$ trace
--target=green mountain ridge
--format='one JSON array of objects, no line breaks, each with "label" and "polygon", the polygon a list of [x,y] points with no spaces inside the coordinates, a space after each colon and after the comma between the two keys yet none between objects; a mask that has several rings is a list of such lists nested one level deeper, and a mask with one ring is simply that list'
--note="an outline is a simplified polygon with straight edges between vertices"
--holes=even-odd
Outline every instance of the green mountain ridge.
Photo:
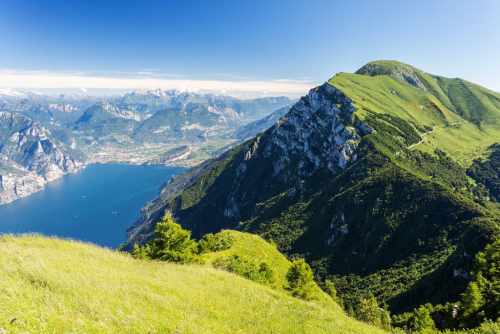
[{"label": "green mountain ridge", "polygon": [[427,302],[435,304],[458,300],[466,285],[474,254],[483,249],[500,231],[497,216],[498,205],[488,200],[478,181],[466,176],[466,170],[478,156],[485,154],[488,147],[500,140],[500,130],[496,121],[500,116],[500,94],[460,79],[450,79],[426,73],[406,64],[392,61],[375,61],[364,66],[354,74],[339,73],[323,85],[313,89],[271,128],[209,163],[207,168],[186,172],[185,186],[169,190],[168,185],[161,191],[169,196],[160,197],[144,210],[144,216],[128,230],[129,239],[121,248],[126,249],[151,237],[160,212],[168,210],[197,237],[227,228],[250,232],[275,241],[281,251],[291,257],[304,256],[319,279],[331,278],[348,305],[355,305],[358,297],[370,292],[396,312],[408,311]]}]

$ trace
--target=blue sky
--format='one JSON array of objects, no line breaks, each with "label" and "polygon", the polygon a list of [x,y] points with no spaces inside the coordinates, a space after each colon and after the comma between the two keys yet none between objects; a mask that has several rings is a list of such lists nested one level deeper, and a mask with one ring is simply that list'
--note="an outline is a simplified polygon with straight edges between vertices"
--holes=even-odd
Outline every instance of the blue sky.
[{"label": "blue sky", "polygon": [[0,0],[0,88],[32,89],[71,92],[85,87],[91,93],[131,90],[135,88],[159,87],[170,88],[182,87],[232,91],[237,93],[278,95],[306,93],[308,88],[325,81],[340,71],[353,72],[371,60],[392,59],[408,63],[428,72],[450,77],[460,77],[492,89],[500,91],[500,0],[464,1],[460,0],[418,1],[244,1],[167,1],[50,1]]}]

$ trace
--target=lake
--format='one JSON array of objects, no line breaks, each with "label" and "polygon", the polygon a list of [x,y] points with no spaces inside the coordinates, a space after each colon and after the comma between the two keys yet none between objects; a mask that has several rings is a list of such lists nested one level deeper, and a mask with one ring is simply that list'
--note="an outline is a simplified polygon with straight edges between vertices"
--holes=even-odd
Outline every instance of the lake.
[{"label": "lake", "polygon": [[149,201],[153,200],[158,194],[158,188],[169,178],[187,169],[182,167],[171,167],[156,165],[148,166],[108,164],[93,164],[74,174],[68,174],[61,178],[47,184],[45,190],[38,192],[5,205],[0,205],[0,233],[12,233],[39,232],[45,235],[56,235],[62,237],[68,237],[94,243],[103,246],[114,248],[127,240],[124,234],[126,229],[141,216],[140,209]]}]

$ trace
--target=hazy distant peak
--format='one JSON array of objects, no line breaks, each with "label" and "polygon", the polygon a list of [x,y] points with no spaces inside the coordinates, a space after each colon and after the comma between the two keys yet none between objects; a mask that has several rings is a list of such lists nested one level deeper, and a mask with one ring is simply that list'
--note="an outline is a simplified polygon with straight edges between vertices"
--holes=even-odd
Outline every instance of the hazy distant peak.
[{"label": "hazy distant peak", "polygon": [[8,89],[0,89],[0,95],[17,96],[26,96],[26,94],[22,92],[15,90],[11,88],[6,88]]},{"label": "hazy distant peak", "polygon": [[182,93],[180,90],[172,89],[174,90],[166,90],[159,88],[158,89],[146,90],[141,89],[135,90],[132,93],[128,94],[133,96],[144,95],[152,95],[162,97],[172,97],[178,95]]}]

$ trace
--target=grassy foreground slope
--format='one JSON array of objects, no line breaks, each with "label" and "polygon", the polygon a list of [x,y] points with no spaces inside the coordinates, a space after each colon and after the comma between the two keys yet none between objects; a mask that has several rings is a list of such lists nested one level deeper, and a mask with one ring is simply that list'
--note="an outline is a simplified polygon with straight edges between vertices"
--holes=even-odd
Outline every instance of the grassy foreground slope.
[{"label": "grassy foreground slope", "polygon": [[63,332],[84,333],[232,333],[383,333],[379,330],[348,318],[332,300],[306,302],[232,274],[201,265],[183,265],[137,260],[124,254],[82,243],[32,236],[15,237],[3,236],[0,240],[0,325],[8,333],[59,333]]}]

